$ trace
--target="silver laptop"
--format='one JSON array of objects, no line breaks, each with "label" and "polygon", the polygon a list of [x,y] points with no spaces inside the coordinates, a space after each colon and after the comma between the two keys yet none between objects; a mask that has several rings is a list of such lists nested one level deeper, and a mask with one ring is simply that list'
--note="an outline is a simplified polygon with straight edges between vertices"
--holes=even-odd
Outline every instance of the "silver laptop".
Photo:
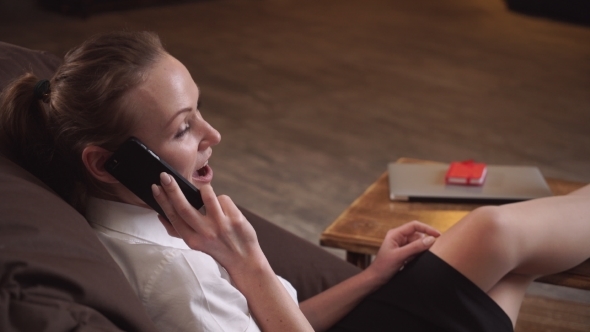
[{"label": "silver laptop", "polygon": [[487,176],[482,186],[455,185],[446,185],[445,176],[449,164],[408,164],[390,163],[388,167],[389,177],[390,199],[404,201],[437,201],[494,202],[499,203],[519,201],[553,195],[540,171],[537,167],[525,166],[515,166],[487,165]]}]

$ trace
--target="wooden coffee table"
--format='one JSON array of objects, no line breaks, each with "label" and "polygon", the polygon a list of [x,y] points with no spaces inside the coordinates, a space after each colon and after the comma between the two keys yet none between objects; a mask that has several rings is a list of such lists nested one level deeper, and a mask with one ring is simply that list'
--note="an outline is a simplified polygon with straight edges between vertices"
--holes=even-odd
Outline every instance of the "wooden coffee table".
[{"label": "wooden coffee table", "polygon": [[[410,202],[394,202],[389,199],[389,190],[388,175],[386,171],[332,223],[321,235],[320,243],[324,246],[346,250],[348,262],[363,268],[367,267],[370,263],[372,255],[376,254],[388,230],[413,220],[418,220],[432,226],[440,231],[444,232],[468,213],[481,205],[473,204]],[[536,281],[582,289],[590,290],[590,259],[572,269],[558,274],[543,277]],[[582,187],[582,183],[546,178],[547,182],[554,195],[563,195]],[[427,161],[406,158],[402,158],[396,162],[405,163],[418,163]]]}]

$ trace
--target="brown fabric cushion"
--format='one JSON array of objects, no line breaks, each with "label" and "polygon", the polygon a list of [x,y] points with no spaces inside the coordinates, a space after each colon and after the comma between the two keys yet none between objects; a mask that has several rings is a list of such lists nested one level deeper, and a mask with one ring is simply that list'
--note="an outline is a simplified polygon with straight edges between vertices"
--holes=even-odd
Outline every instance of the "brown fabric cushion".
[{"label": "brown fabric cushion", "polygon": [[[93,330],[116,331],[120,330],[139,331],[155,331],[154,327],[121,271],[97,238],[84,218],[36,178],[0,154],[0,331],[54,331]],[[58,57],[45,52],[29,50],[18,46],[0,42],[0,91],[8,83],[25,72],[31,71],[40,78],[50,78],[61,61]]]},{"label": "brown fabric cushion", "polygon": [[11,81],[17,77],[27,72],[32,72],[40,79],[50,79],[61,62],[61,59],[47,52],[30,50],[22,47],[10,44],[4,42],[0,42],[0,91]]},{"label": "brown fabric cushion", "polygon": [[99,241],[84,218],[37,179],[0,155],[0,276],[0,325],[0,331],[71,331],[79,328],[86,329],[145,331],[155,330],[141,304],[119,268]]},{"label": "brown fabric cushion", "polygon": [[298,292],[298,300],[303,301],[323,291],[360,272],[360,269],[327,252],[315,245],[277,226],[245,209],[241,208],[242,213],[250,222],[256,231],[260,245],[275,273],[289,281]]}]

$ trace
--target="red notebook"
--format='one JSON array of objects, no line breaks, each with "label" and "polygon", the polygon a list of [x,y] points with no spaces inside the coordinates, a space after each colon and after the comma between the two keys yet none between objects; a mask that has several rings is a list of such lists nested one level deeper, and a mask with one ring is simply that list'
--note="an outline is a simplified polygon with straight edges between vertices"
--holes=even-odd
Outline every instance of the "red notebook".
[{"label": "red notebook", "polygon": [[452,162],[449,167],[445,176],[445,180],[447,184],[470,185],[481,185],[484,183],[487,172],[486,163],[477,163],[471,160],[466,161],[456,162]]}]

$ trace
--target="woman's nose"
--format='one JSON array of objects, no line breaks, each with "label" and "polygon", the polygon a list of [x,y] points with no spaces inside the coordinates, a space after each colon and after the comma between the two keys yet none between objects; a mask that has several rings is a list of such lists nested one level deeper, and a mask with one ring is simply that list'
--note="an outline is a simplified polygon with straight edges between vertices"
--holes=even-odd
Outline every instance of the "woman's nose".
[{"label": "woman's nose", "polygon": [[217,145],[220,141],[221,140],[221,136],[219,132],[209,124],[207,123],[205,127],[205,134],[199,145],[199,150],[204,150],[208,148],[209,147]]}]

